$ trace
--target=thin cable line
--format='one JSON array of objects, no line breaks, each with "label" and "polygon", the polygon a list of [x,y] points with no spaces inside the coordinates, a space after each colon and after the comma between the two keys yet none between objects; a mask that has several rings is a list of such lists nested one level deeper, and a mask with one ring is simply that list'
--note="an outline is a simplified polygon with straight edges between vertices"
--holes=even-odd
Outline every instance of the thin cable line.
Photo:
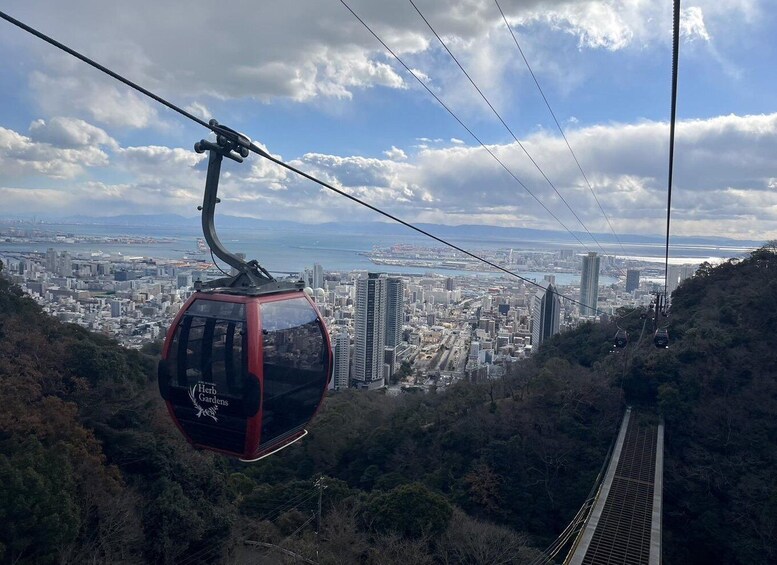
[{"label": "thin cable line", "polygon": [[231,276],[226,272],[218,265],[214,256],[213,250],[211,248],[210,253],[213,263],[213,265],[222,273],[227,276]]},{"label": "thin cable line", "polygon": [[97,69],[176,112],[206,128],[215,131],[208,123],[201,119],[171,103],[150,91],[129,80],[115,72],[56,40],[29,26],[5,13],[0,11],[0,17],[29,33],[67,53],[77,58],[83,62]]},{"label": "thin cable line", "polygon": [[[301,505],[317,496],[317,492],[315,491],[311,494],[303,492],[294,496],[288,501],[282,503],[271,510],[255,519],[258,522],[277,519],[282,513],[292,509],[296,509]],[[188,565],[195,562],[209,560],[217,555],[223,549],[220,547],[207,546],[186,556],[180,561],[179,565]],[[252,526],[243,521],[242,525],[232,532],[232,537],[240,539],[244,541],[250,537]]]},{"label": "thin cable line", "polygon": [[369,32],[405,69],[410,74],[480,145],[484,149],[489,153],[492,158],[496,160],[503,169],[552,217],[588,252],[587,246],[553,213],[504,163],[441,99],[371,28],[344,0],[339,0],[343,5]]},{"label": "thin cable line", "polygon": [[626,255],[625,249],[608,216],[602,206],[590,182],[568,140],[563,129],[558,120],[541,86],[518,41],[513,29],[508,22],[506,17],[498,1],[494,0],[497,6],[507,28],[510,33],[517,48],[554,121],[572,156],[598,206],[617,241],[624,255]]},{"label": "thin cable line", "polygon": [[665,302],[668,298],[667,293],[668,288],[669,266],[670,227],[671,213],[671,202],[673,179],[674,149],[675,143],[675,133],[679,58],[679,40],[680,0],[674,0],[673,29],[672,77],[671,109],[670,128],[669,157],[667,199],[666,234],[665,267],[665,277],[664,292]]},{"label": "thin cable line", "polygon": [[[289,170],[362,205],[376,212],[419,233],[470,257],[482,262],[498,270],[537,287],[545,289],[543,285],[524,277],[489,260],[479,256],[439,237],[427,231],[363,201],[333,186],[270,155],[260,154],[265,158]],[[604,312],[594,306],[589,306],[562,294],[554,293],[558,296],[574,304],[589,308],[599,313]]]},{"label": "thin cable line", "polygon": [[[249,144],[247,148],[256,154],[274,163],[386,217],[440,243],[531,285],[544,289],[544,286],[430,233],[429,232],[378,208],[269,154],[251,141],[245,138]],[[0,11],[0,17],[89,64],[96,69],[100,70],[184,116],[189,118],[217,134],[221,134],[222,130],[195,117],[167,101],[70,48]],[[339,0],[400,62],[459,122],[526,190],[530,194],[585,248],[584,244],[512,173],[502,162],[459,119],[386,45],[348,6],[343,0]],[[590,306],[570,297],[557,293],[555,294],[571,303],[603,313],[597,306]]]},{"label": "thin cable line", "polygon": [[440,43],[494,114],[535,167],[557,195],[600,249],[603,254],[607,254],[599,243],[567,201],[526,148],[483,92],[450,49],[428,20],[420,10],[413,0],[409,0],[410,3]]}]

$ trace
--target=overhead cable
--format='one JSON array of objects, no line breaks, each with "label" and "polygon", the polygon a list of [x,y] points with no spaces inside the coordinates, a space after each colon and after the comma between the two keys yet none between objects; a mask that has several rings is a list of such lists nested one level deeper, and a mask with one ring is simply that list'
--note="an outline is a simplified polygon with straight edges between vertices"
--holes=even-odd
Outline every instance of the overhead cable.
[{"label": "overhead cable", "polygon": [[680,0],[674,0],[673,27],[672,72],[671,108],[670,127],[669,156],[667,198],[666,232],[665,255],[665,277],[664,292],[665,302],[668,298],[667,293],[668,289],[669,273],[670,230],[671,210],[671,201],[673,181],[674,150],[675,144],[675,133],[679,60]]},{"label": "overhead cable", "polygon": [[[72,49],[0,11],[1,18],[57,47],[147,96],[161,103],[172,110],[192,120],[220,136],[230,132],[239,136],[239,141],[250,151],[290,171],[355,202],[387,218],[491,267],[534,286],[545,289],[543,285],[507,269],[496,263],[460,247],[350,194],[269,154],[243,135],[218,125],[213,119],[208,124],[177,106]],[[596,306],[590,306],[572,298],[558,293],[554,293],[560,298],[577,305],[602,313]],[[499,159],[487,149],[500,163]],[[342,0],[340,1],[350,10]]]},{"label": "overhead cable", "polygon": [[455,55],[452,52],[444,41],[421,11],[413,0],[408,0],[424,22],[469,81],[493,113],[505,128],[537,170],[561,200],[600,249],[603,254],[607,254],[594,236],[547,175],[517,136],[483,92]]},{"label": "overhead cable", "polygon": [[429,86],[375,33],[372,29],[344,0],[339,0],[345,7],[369,32],[405,69],[477,142],[528,194],[576,240],[588,252],[587,246],[544,204],[513,172],[456,114],[449,106],[445,104],[439,96],[433,92]]},{"label": "overhead cable", "polygon": [[496,5],[511,36],[537,88],[572,156],[582,176],[586,183],[609,227],[620,247],[624,255],[626,255],[626,251],[608,216],[602,206],[591,184],[567,138],[564,131],[557,118],[523,50],[520,45],[512,27],[508,22],[507,18],[500,5],[498,0],[495,0]]}]

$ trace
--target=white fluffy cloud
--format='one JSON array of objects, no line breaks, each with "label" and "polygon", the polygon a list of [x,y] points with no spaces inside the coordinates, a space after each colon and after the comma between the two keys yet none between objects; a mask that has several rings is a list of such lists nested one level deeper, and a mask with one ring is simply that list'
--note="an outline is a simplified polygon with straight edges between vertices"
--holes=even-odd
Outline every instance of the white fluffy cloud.
[{"label": "white fluffy cloud", "polygon": [[31,141],[45,143],[62,148],[74,148],[104,145],[114,149],[118,148],[117,142],[102,129],[79,119],[63,117],[55,117],[47,121],[42,119],[34,120],[29,128]]},{"label": "white fluffy cloud", "polygon": [[28,175],[41,175],[54,179],[71,179],[85,172],[86,168],[104,166],[108,164],[109,159],[107,154],[96,145],[87,145],[78,147],[56,146],[47,142],[40,142],[11,130],[0,127],[0,179],[18,178]]},{"label": "white fluffy cloud", "polygon": [[[218,99],[245,98],[267,101],[283,98],[305,102],[319,97],[348,99],[356,89],[372,87],[405,88],[414,84],[340,3],[303,0],[284,5],[284,9],[269,9],[249,0],[238,0],[225,9],[221,4],[177,1],[161,3],[148,0],[119,4],[85,0],[62,3],[10,0],[4,9],[145,86],[164,95],[193,100],[208,96]],[[660,4],[643,0],[624,0],[618,3],[591,0],[502,0],[501,5],[512,24],[528,35],[540,28],[572,35],[581,48],[617,50],[668,41],[672,15]],[[155,106],[77,61],[53,52],[51,47],[29,37],[4,33],[0,41],[16,44],[24,53],[37,53],[46,61],[45,67],[30,74],[29,81],[38,105],[51,116],[78,110],[82,115],[101,124],[134,128],[151,126],[159,120]],[[463,0],[454,3],[419,0],[418,6],[498,105],[506,67],[515,63],[515,55],[496,6],[490,2]],[[441,48],[410,5],[353,0],[349,3],[399,54],[408,56],[411,65],[435,76],[438,87],[463,85],[461,74],[441,69],[433,55]],[[704,0],[684,10],[683,37],[709,40],[708,22],[727,22],[734,18],[752,19],[758,10],[755,0]],[[208,114],[202,101],[189,106],[198,115]],[[464,90],[453,88],[454,96]]]},{"label": "white fluffy cloud", "polygon": [[[201,198],[205,174],[205,158],[187,149],[152,146],[98,149],[93,144],[67,149],[36,141],[11,130],[0,128],[0,160],[4,209],[10,213],[52,207],[60,212],[77,211],[88,193],[92,213],[155,212],[193,213]],[[410,221],[521,226],[557,230],[562,228],[481,148],[456,145],[408,151],[399,149],[407,159],[384,159],[311,153],[291,160],[291,164],[330,183],[349,194]],[[777,238],[777,197],[773,156],[777,153],[777,114],[742,116],[732,115],[680,122],[677,129],[675,183],[673,193],[673,233],[686,235],[716,234],[745,239]],[[636,124],[610,124],[568,131],[568,138],[618,233],[661,233],[665,216],[668,142],[667,123],[647,122]],[[378,219],[375,213],[254,155],[245,164],[226,163],[220,191],[223,202],[218,213],[310,222]],[[608,226],[561,138],[542,132],[524,142],[572,208],[593,232],[609,232]],[[515,144],[488,146],[532,192],[571,229],[582,229]],[[94,173],[84,182],[80,176],[109,160],[128,178],[119,182],[102,180]],[[40,180],[39,187],[47,185],[46,179],[59,179],[58,188],[19,188],[13,181],[35,174]]]}]

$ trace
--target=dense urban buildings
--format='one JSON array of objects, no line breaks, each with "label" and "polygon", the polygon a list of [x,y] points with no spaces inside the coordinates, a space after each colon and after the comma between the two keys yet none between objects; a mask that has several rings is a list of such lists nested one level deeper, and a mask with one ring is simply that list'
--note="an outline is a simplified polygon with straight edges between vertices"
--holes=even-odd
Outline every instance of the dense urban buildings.
[{"label": "dense urban buildings", "polygon": [[[427,390],[446,386],[461,379],[476,381],[499,377],[554,333],[574,326],[581,320],[591,318],[566,299],[578,296],[590,274],[597,282],[596,302],[601,313],[613,314],[620,306],[647,306],[653,298],[651,293],[663,289],[663,264],[627,263],[607,257],[602,263],[601,280],[596,280],[599,257],[590,258],[570,250],[526,251],[507,249],[484,254],[490,259],[507,262],[519,273],[543,273],[534,281],[544,289],[510,276],[467,272],[463,269],[433,271],[415,264],[436,261],[460,267],[459,257],[437,250],[403,245],[375,252],[382,261],[416,273],[399,275],[393,267],[386,266],[387,273],[327,270],[323,261],[289,277],[294,280],[304,279],[330,333],[334,356],[333,389],[387,387],[390,394],[415,388]],[[67,237],[70,250],[54,249],[45,238],[41,251],[20,251],[27,236],[7,231],[3,243],[16,245],[17,251],[4,250],[0,242],[0,256],[6,267],[4,272],[54,317],[114,337],[127,347],[137,348],[163,337],[172,319],[193,291],[194,283],[223,276],[205,254],[170,259],[124,255],[116,250],[118,238],[112,240],[113,252],[76,252],[74,246],[88,247]],[[617,279],[617,268],[640,269],[639,287],[626,293],[626,278]],[[693,272],[695,265],[671,270],[671,281]],[[132,238],[132,245],[145,244]],[[155,247],[147,245],[151,255]]]}]

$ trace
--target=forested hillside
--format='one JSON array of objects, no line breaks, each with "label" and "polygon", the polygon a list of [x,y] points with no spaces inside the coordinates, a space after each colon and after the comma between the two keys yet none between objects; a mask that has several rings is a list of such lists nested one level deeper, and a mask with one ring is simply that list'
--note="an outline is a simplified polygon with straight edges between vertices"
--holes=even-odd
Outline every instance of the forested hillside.
[{"label": "forested hillside", "polygon": [[[379,392],[346,391],[328,396],[306,439],[259,463],[248,464],[192,450],[175,430],[156,391],[154,344],[145,352],[126,351],[107,338],[52,320],[10,283],[0,280],[0,524],[0,563],[238,563],[259,550],[272,562],[296,562],[289,554],[245,542],[271,544],[321,563],[527,563],[563,529],[588,495],[616,431],[625,401],[664,412],[667,428],[664,531],[666,563],[769,563],[777,546],[777,392],[774,339],[777,326],[777,255],[766,247],[745,261],[704,268],[677,290],[668,322],[673,342],[668,350],[655,350],[645,325],[638,312],[625,313],[618,323],[631,329],[632,342],[625,351],[611,352],[615,323],[589,324],[550,340],[535,357],[502,380],[476,385],[462,382],[442,393],[391,398]],[[314,535],[319,492],[323,511],[319,536]]]}]

